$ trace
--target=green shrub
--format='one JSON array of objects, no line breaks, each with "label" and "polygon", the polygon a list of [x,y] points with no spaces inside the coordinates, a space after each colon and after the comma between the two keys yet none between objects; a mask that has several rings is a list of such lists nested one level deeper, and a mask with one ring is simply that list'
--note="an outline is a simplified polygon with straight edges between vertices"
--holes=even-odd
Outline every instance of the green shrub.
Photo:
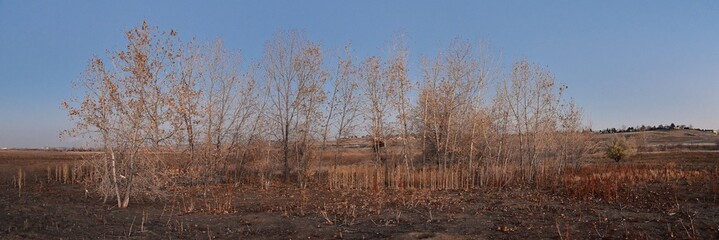
[{"label": "green shrub", "polygon": [[615,137],[606,144],[605,156],[618,162],[631,156],[635,153],[635,145],[624,137]]}]

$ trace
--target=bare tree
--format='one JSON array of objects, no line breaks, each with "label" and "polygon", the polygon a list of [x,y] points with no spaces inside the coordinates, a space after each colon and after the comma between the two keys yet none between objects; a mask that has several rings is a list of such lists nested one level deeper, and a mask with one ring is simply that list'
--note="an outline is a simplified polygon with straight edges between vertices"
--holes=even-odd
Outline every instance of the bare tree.
[{"label": "bare tree", "polygon": [[554,76],[548,71],[537,65],[531,64],[525,60],[520,60],[513,65],[509,80],[500,84],[496,103],[502,108],[503,114],[509,122],[510,127],[508,130],[513,134],[516,150],[515,158],[520,168],[521,176],[524,180],[533,181],[534,177],[539,166],[549,160],[549,154],[551,145],[559,130],[560,95],[558,95]]},{"label": "bare tree", "polygon": [[204,52],[204,61],[206,68],[202,84],[203,93],[202,98],[203,121],[201,123],[204,130],[204,147],[203,163],[198,167],[203,168],[205,180],[216,181],[215,177],[220,175],[220,171],[228,172],[229,157],[240,142],[244,142],[248,137],[254,133],[254,129],[248,127],[254,114],[256,114],[257,96],[255,92],[255,82],[250,68],[245,74],[241,72],[241,57],[239,51],[235,52],[225,49],[221,40],[217,39],[214,43],[207,45]]},{"label": "bare tree", "polygon": [[178,76],[172,86],[172,93],[169,99],[174,119],[173,125],[179,132],[175,135],[181,140],[177,143],[186,142],[189,153],[189,164],[182,169],[192,181],[200,179],[206,184],[219,179],[221,169],[227,172],[231,154],[241,157],[237,152],[243,150],[238,145],[245,142],[249,136],[256,133],[255,129],[249,126],[257,113],[258,97],[255,88],[255,82],[251,69],[244,73],[241,72],[240,53],[226,50],[221,40],[217,39],[214,43],[201,46],[192,41],[184,47],[183,58],[177,62],[177,70]]},{"label": "bare tree", "polygon": [[[174,29],[168,32],[162,31],[143,22],[141,26],[128,31],[126,35],[128,42],[127,48],[111,55],[113,68],[107,68],[103,60],[96,58],[92,59],[89,67],[78,85],[85,88],[84,99],[65,105],[71,117],[76,117],[76,132],[98,132],[110,163],[109,173],[119,207],[128,207],[131,196],[142,194],[149,197],[162,196],[162,187],[168,181],[157,172],[165,164],[156,152],[171,142],[176,131],[172,128],[171,111],[169,101],[170,85],[176,77],[173,66],[182,55]],[[101,184],[108,183],[102,180]]]},{"label": "bare tree", "polygon": [[[309,141],[315,126],[311,124],[318,116],[317,107],[324,97],[322,88],[326,75],[322,69],[322,55],[319,45],[306,40],[303,34],[293,31],[285,33],[279,33],[275,35],[274,39],[266,44],[265,52],[262,63],[266,79],[271,86],[270,101],[270,107],[280,143],[284,168],[285,181],[289,181],[290,173],[290,157],[296,157],[300,164],[305,161],[310,146]],[[295,149],[294,156],[290,156],[291,147]]]},{"label": "bare tree", "polygon": [[173,113],[172,118],[173,127],[179,131],[176,135],[178,145],[186,142],[189,153],[189,158],[188,163],[183,163],[181,169],[187,170],[187,164],[194,164],[196,156],[196,146],[199,130],[197,126],[201,121],[201,102],[200,102],[202,91],[200,84],[204,75],[204,69],[203,58],[201,48],[193,40],[185,46],[181,60],[177,62],[175,70],[178,74],[174,82],[171,87],[171,97],[168,102]]},{"label": "bare tree", "polygon": [[408,51],[405,45],[404,35],[399,35],[392,44],[390,49],[386,72],[387,78],[394,90],[394,95],[391,100],[397,115],[397,120],[399,124],[400,136],[402,144],[401,155],[407,170],[405,173],[410,173],[410,153],[409,142],[410,132],[409,125],[410,115],[409,117],[410,105],[408,96],[412,88],[408,75]]},{"label": "bare tree", "polygon": [[469,161],[470,169],[475,155],[475,143],[478,138],[478,130],[483,129],[486,123],[483,119],[482,93],[488,80],[493,77],[496,70],[492,68],[491,59],[481,46],[477,47],[457,39],[442,51],[432,60],[425,60],[423,66],[424,82],[421,89],[418,107],[419,127],[423,134],[424,155],[443,163],[446,169],[448,162],[453,162],[459,157]]},{"label": "bare tree", "polygon": [[367,117],[370,121],[369,131],[374,151],[375,161],[378,164],[384,162],[385,168],[385,184],[388,184],[390,164],[389,160],[385,156],[383,148],[386,140],[387,128],[390,106],[393,97],[396,90],[392,83],[386,75],[385,70],[379,57],[368,57],[362,64],[360,71],[360,77],[362,81],[362,89],[365,98],[368,102],[366,111]]},{"label": "bare tree", "polygon": [[582,127],[582,109],[576,105],[573,99],[564,100],[564,95],[568,88],[565,84],[559,87],[558,103],[558,107],[556,111],[557,117],[557,123],[558,127],[554,150],[559,155],[558,159],[560,166],[559,170],[564,169],[566,164],[574,164],[576,169],[581,165],[581,161],[586,152],[590,150],[594,147],[591,143],[591,134]]},{"label": "bare tree", "polygon": [[120,102],[117,81],[112,71],[107,70],[102,59],[93,56],[80,79],[74,83],[74,87],[83,91],[82,100],[75,99],[61,103],[67,111],[71,119],[75,120],[76,125],[72,130],[68,130],[64,133],[73,136],[84,135],[98,139],[105,153],[103,157],[101,166],[103,171],[100,181],[96,183],[98,189],[104,196],[105,202],[110,194],[114,194],[117,200],[118,207],[123,206],[119,188],[117,173],[117,155],[116,150],[118,139],[117,129],[120,122],[117,106]]},{"label": "bare tree", "polygon": [[334,124],[334,138],[337,144],[334,153],[334,165],[335,167],[341,152],[339,146],[340,140],[347,137],[353,130],[356,125],[355,121],[357,117],[359,108],[357,79],[358,77],[358,68],[355,64],[351,51],[351,46],[347,45],[344,49],[344,56],[339,56],[337,60],[337,68],[334,74],[330,78],[331,89],[328,95],[329,97],[326,102],[326,113],[322,139],[322,151],[326,150],[326,143],[331,130]]},{"label": "bare tree", "polygon": [[[227,50],[220,39],[205,45],[192,40],[183,45],[174,30],[163,31],[144,23],[126,33],[128,43],[125,48],[109,53],[107,58],[93,57],[75,86],[83,91],[81,97],[62,104],[77,124],[70,134],[90,136],[103,146],[104,153],[97,166],[103,172],[95,184],[106,200],[114,196],[119,207],[127,207],[132,196],[161,198],[168,187],[184,182],[210,184],[228,180],[233,170],[237,181],[237,172],[245,169],[256,170],[263,187],[268,187],[273,170],[281,168],[286,183],[295,172],[300,187],[306,187],[312,173],[312,164],[326,149],[332,138],[338,143],[352,132],[359,121],[366,120],[376,165],[384,165],[384,186],[399,186],[414,181],[413,137],[421,133],[423,163],[434,160],[444,181],[450,181],[460,175],[462,184],[479,179],[478,172],[493,168],[497,178],[528,182],[537,180],[548,169],[561,171],[570,163],[578,164],[589,146],[588,137],[582,128],[581,109],[565,96],[566,86],[558,86],[554,76],[544,68],[524,60],[517,61],[506,74],[499,70],[484,45],[455,40],[435,56],[423,60],[417,95],[409,76],[409,51],[400,37],[390,44],[386,57],[371,56],[358,63],[348,45],[337,59],[336,69],[331,73],[325,70],[322,48],[297,31],[279,32],[265,46],[264,54],[259,64],[243,67],[239,51]],[[486,84],[500,78],[492,104],[485,104]],[[340,157],[340,148],[335,146],[335,165]],[[405,175],[389,176],[394,171],[404,171]],[[365,112],[364,119],[358,120],[360,111]],[[376,173],[376,179],[381,179],[381,170]]]}]

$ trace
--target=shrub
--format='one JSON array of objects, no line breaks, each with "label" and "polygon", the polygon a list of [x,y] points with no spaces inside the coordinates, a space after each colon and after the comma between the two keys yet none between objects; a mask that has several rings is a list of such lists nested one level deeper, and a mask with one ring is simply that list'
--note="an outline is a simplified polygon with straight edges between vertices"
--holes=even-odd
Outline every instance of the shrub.
[{"label": "shrub", "polygon": [[635,153],[635,145],[624,137],[615,137],[607,143],[605,151],[605,156],[618,162],[631,156]]}]

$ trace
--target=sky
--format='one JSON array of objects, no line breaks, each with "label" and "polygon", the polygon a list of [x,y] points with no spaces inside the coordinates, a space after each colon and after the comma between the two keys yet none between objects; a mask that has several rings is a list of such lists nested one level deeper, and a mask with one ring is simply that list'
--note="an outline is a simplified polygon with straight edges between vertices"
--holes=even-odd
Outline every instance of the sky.
[{"label": "sky", "polygon": [[583,109],[585,124],[595,129],[638,125],[685,124],[700,128],[719,129],[719,1],[387,1],[40,1],[0,1],[0,147],[52,147],[74,145],[72,141],[58,139],[58,132],[73,126],[60,103],[79,93],[72,88],[71,82],[79,77],[93,55],[106,56],[107,51],[125,47],[124,33],[145,21],[162,29],[175,29],[183,39],[195,37],[201,40],[223,39],[226,47],[241,50],[246,62],[260,60],[265,41],[278,31],[295,29],[303,31],[309,39],[319,41],[325,49],[338,49],[350,41],[358,56],[381,55],[383,49],[398,31],[406,34],[411,59],[410,76],[419,77],[419,57],[433,55],[455,38],[486,42],[507,67],[513,61],[525,58],[550,70],[559,82],[569,86],[568,94]]}]

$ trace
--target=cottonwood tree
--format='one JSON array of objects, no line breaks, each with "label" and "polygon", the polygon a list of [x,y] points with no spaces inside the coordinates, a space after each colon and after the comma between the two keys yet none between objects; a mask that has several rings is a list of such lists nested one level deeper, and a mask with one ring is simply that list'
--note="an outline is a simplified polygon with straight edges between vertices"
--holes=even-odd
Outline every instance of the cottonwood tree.
[{"label": "cottonwood tree", "polygon": [[541,165],[554,167],[556,169],[561,169],[562,164],[556,160],[567,159],[567,153],[556,149],[558,140],[565,138],[564,143],[572,142],[573,146],[580,146],[582,138],[575,138],[568,141],[566,137],[579,131],[578,127],[581,122],[581,115],[579,109],[575,108],[572,102],[564,102],[563,97],[565,86],[557,87],[554,75],[542,67],[531,63],[526,60],[521,60],[514,64],[508,80],[500,83],[495,103],[499,113],[507,123],[506,128],[510,134],[507,140],[512,144],[507,146],[517,151],[510,158],[515,160],[519,167],[521,176],[525,181],[533,181]]},{"label": "cottonwood tree", "polygon": [[[87,134],[101,144],[104,151],[97,169],[101,169],[95,188],[107,198],[116,198],[119,207],[128,207],[131,196],[162,197],[167,188],[189,178],[190,185],[199,182],[209,184],[226,180],[233,164],[239,169],[257,166],[263,187],[267,187],[273,170],[281,167],[286,183],[295,169],[301,188],[307,185],[311,164],[319,155],[316,150],[325,150],[328,140],[340,141],[356,128],[359,111],[364,109],[376,164],[384,164],[385,186],[391,186],[390,174],[400,158],[389,157],[384,146],[393,131],[401,138],[401,158],[409,175],[413,170],[411,140],[413,134],[421,134],[423,158],[435,161],[445,172],[453,164],[467,164],[469,170],[478,172],[496,166],[503,178],[512,179],[515,166],[523,181],[533,181],[547,166],[560,171],[568,163],[577,163],[587,148],[587,136],[581,128],[581,111],[572,100],[565,100],[566,86],[557,86],[554,76],[544,68],[524,60],[517,61],[498,85],[490,106],[484,104],[485,86],[501,75],[483,46],[456,40],[436,55],[424,60],[416,105],[410,105],[413,87],[408,75],[408,51],[401,38],[391,45],[386,58],[373,56],[357,63],[349,48],[337,60],[336,68],[331,74],[323,68],[323,54],[320,46],[294,31],[277,33],[265,46],[265,51],[260,63],[243,69],[239,53],[225,48],[220,40],[204,45],[193,40],[183,45],[174,30],[163,31],[144,23],[125,34],[128,41],[126,48],[109,53],[107,58],[93,57],[76,85],[83,94],[63,105],[77,124],[70,134]],[[180,161],[167,157],[168,152],[183,160],[179,172],[171,168]],[[339,148],[335,148],[335,161],[339,156]]]},{"label": "cottonwood tree", "polygon": [[385,69],[379,57],[374,56],[366,59],[362,64],[360,70],[360,76],[362,84],[362,90],[364,97],[368,103],[365,111],[366,116],[369,120],[369,134],[372,139],[372,146],[373,144],[375,162],[380,165],[384,160],[385,170],[385,184],[388,184],[390,163],[386,158],[384,152],[384,143],[386,139],[387,128],[390,106],[396,90],[394,86],[385,73]]},{"label": "cottonwood tree", "polygon": [[[121,161],[121,165],[127,167],[120,174],[126,177],[124,197],[121,207],[128,207],[130,196],[136,194],[153,195],[152,197],[162,196],[162,187],[168,179],[164,178],[160,172],[164,164],[159,155],[159,150],[170,144],[175,130],[169,127],[171,111],[167,102],[170,98],[169,87],[175,75],[171,67],[181,55],[179,40],[174,29],[167,32],[151,26],[144,22],[140,27],[133,29],[127,33],[128,45],[124,51],[117,52],[113,58],[113,63],[116,67],[120,90],[120,106],[118,107],[123,123],[119,125],[122,138],[121,143],[125,148],[123,152],[126,161]],[[137,188],[137,192],[133,194],[133,187]]]},{"label": "cottonwood tree", "polygon": [[198,127],[202,120],[201,111],[201,104],[200,100],[202,95],[201,83],[204,75],[204,61],[202,49],[195,41],[191,41],[183,48],[183,55],[179,61],[175,65],[177,74],[172,85],[170,90],[172,96],[169,100],[169,105],[172,111],[172,123],[174,128],[178,130],[176,137],[178,144],[186,144],[189,158],[187,163],[182,163],[180,168],[186,171],[195,163],[197,148],[197,143],[199,136],[200,129]]},{"label": "cottonwood tree", "polygon": [[409,143],[410,131],[409,127],[410,115],[409,117],[410,105],[408,95],[413,87],[408,76],[408,51],[405,45],[405,41],[404,36],[400,35],[393,42],[390,49],[387,66],[386,73],[389,83],[395,91],[391,102],[396,112],[400,132],[399,136],[401,137],[402,147],[400,154],[401,155],[408,173],[410,172],[410,149]]},{"label": "cottonwood tree", "polygon": [[308,166],[310,144],[317,126],[313,124],[321,114],[317,110],[319,105],[324,99],[324,93],[322,87],[327,76],[322,67],[323,59],[319,45],[308,40],[301,33],[294,31],[277,33],[274,38],[266,44],[262,65],[267,82],[271,85],[269,109],[276,128],[282,154],[284,169],[285,181],[289,182],[290,174],[290,158],[294,157],[296,162],[302,167]]},{"label": "cottonwood tree", "polygon": [[169,180],[157,171],[165,165],[156,152],[171,142],[176,131],[172,126],[169,100],[170,86],[176,76],[172,66],[181,58],[182,53],[175,30],[161,31],[144,22],[141,26],[134,28],[126,33],[128,44],[125,49],[114,52],[110,56],[112,67],[107,67],[105,61],[100,58],[93,58],[85,73],[76,85],[86,91],[82,99],[63,104],[77,124],[73,132],[80,133],[98,133],[105,151],[106,167],[110,181],[101,180],[99,184],[111,184],[119,207],[128,207],[131,196],[142,195],[153,198],[162,197],[163,188]]},{"label": "cottonwood tree", "polygon": [[410,152],[408,140],[410,136],[410,107],[408,95],[412,87],[408,75],[408,68],[407,63],[408,53],[402,36],[398,36],[389,47],[387,60],[383,62],[381,58],[375,56],[367,58],[362,64],[359,75],[361,79],[364,98],[367,103],[366,116],[370,121],[369,131],[372,141],[372,147],[374,151],[376,163],[384,162],[385,169],[384,173],[385,185],[389,187],[390,171],[394,164],[395,159],[388,157],[384,149],[387,140],[387,135],[390,130],[390,118],[393,114],[397,119],[398,127],[402,143],[401,155],[406,169],[410,170]]},{"label": "cottonwood tree", "polygon": [[101,160],[101,176],[96,184],[97,190],[103,194],[104,203],[112,193],[117,200],[118,207],[122,207],[122,202],[117,173],[118,157],[117,148],[120,135],[116,132],[121,121],[117,107],[121,102],[116,78],[112,72],[107,70],[104,61],[97,57],[92,57],[85,71],[79,79],[74,82],[74,88],[82,90],[83,94],[80,99],[74,98],[61,104],[67,111],[71,119],[75,120],[76,125],[73,129],[67,130],[63,133],[72,136],[85,135],[100,143],[105,154]]},{"label": "cottonwood tree", "polygon": [[323,126],[322,151],[326,150],[326,144],[331,130],[334,124],[334,137],[337,144],[334,153],[334,164],[335,168],[341,153],[339,146],[340,140],[347,137],[354,129],[360,105],[358,87],[358,79],[359,69],[355,64],[355,60],[352,54],[351,46],[347,45],[344,49],[344,55],[338,56],[336,69],[334,74],[330,76],[329,82],[331,87],[327,95],[326,110],[325,122]]},{"label": "cottonwood tree", "polygon": [[568,88],[565,84],[559,88],[557,116],[557,127],[555,145],[553,149],[558,155],[559,170],[564,169],[565,165],[573,163],[576,169],[581,165],[581,161],[585,153],[596,147],[591,144],[591,133],[582,127],[582,109],[576,105],[573,99],[564,100],[564,95]]},{"label": "cottonwood tree", "polygon": [[257,120],[255,115],[259,114],[257,108],[259,98],[255,90],[255,81],[252,73],[253,69],[249,69],[243,73],[241,69],[241,57],[239,52],[228,51],[223,45],[222,40],[218,39],[205,47],[204,58],[205,70],[201,85],[203,90],[201,100],[202,108],[203,150],[202,163],[199,167],[203,169],[206,180],[219,180],[213,178],[228,170],[229,158],[232,154],[238,156],[237,150],[243,148],[239,145],[246,143],[250,137],[256,133],[257,129],[252,127],[253,120]]},{"label": "cottonwood tree", "polygon": [[445,169],[448,163],[454,162],[460,157],[468,161],[470,168],[476,153],[475,146],[482,130],[486,128],[487,122],[483,120],[482,92],[495,71],[492,67],[491,59],[481,46],[475,46],[457,39],[432,59],[424,59],[423,64],[423,82],[419,95],[416,119],[420,121],[418,125],[422,134],[424,158],[428,157],[442,164]]},{"label": "cottonwood tree", "polygon": [[251,127],[253,121],[257,121],[258,95],[255,91],[255,82],[251,69],[241,72],[241,53],[227,50],[219,38],[212,43],[201,45],[194,40],[183,46],[181,59],[175,62],[175,77],[170,85],[171,93],[168,100],[179,150],[188,151],[188,162],[181,166],[184,176],[189,177],[192,182],[200,181],[206,184],[220,179],[222,172],[227,173],[231,155],[240,158],[244,149],[241,145],[247,143],[249,137],[256,133],[256,128]]}]

